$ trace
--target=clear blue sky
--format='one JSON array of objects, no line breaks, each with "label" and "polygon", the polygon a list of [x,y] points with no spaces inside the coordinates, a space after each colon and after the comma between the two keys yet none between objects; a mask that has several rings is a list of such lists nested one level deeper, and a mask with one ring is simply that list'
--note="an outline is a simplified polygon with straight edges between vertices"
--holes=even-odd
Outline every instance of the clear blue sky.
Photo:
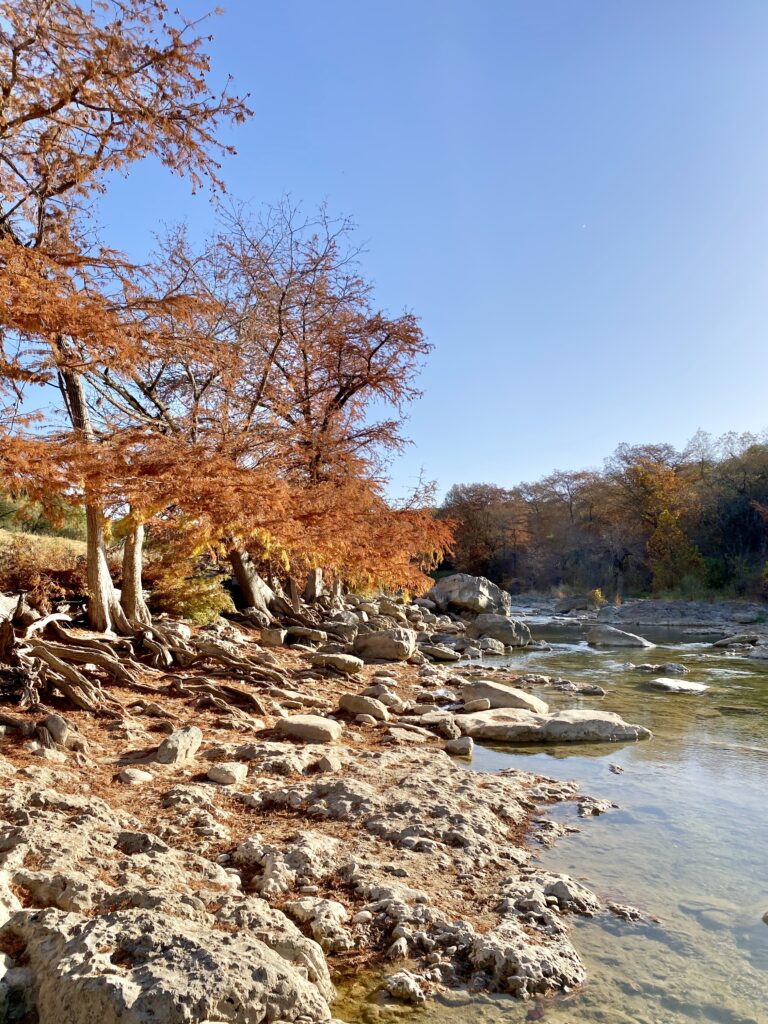
[{"label": "clear blue sky", "polygon": [[[384,308],[418,312],[435,349],[421,380],[426,395],[411,411],[408,431],[415,444],[393,467],[394,493],[415,481],[421,469],[444,490],[454,482],[491,481],[509,485],[553,470],[597,466],[618,442],[668,441],[681,446],[694,431],[761,430],[767,425],[768,303],[768,4],[765,0],[289,0],[230,0],[212,26],[215,74],[233,73],[237,92],[250,92],[254,119],[229,135],[239,153],[224,166],[229,189],[236,197],[270,203],[287,192],[310,208],[327,199],[331,212],[353,216],[368,250],[363,263]],[[152,166],[137,169],[106,198],[101,214],[110,243],[141,254],[158,222],[186,218],[203,233],[213,218],[206,200]],[[205,5],[179,0],[185,12],[199,12]]]}]

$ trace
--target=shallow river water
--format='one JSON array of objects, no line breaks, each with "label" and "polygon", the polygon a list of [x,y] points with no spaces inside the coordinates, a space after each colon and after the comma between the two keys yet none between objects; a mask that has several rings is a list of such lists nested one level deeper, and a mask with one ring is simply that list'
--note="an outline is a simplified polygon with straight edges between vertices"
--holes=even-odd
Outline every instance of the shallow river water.
[{"label": "shallow river water", "polygon": [[[348,988],[335,1012],[350,1023],[402,1019],[440,1024],[507,1024],[535,1020],[551,1024],[708,1024],[768,1024],[768,925],[761,920],[768,909],[768,664],[724,655],[705,644],[673,642],[669,635],[645,633],[661,645],[652,650],[596,651],[581,643],[552,639],[553,649],[494,661],[527,671],[600,683],[607,691],[605,698],[579,698],[546,690],[536,691],[552,707],[600,707],[653,730],[652,741],[624,745],[476,748],[473,769],[480,771],[520,768],[561,779],[578,779],[585,794],[615,801],[619,807],[595,819],[578,819],[571,803],[553,809],[553,815],[581,829],[536,855],[542,866],[574,875],[605,899],[636,906],[659,923],[625,924],[610,916],[573,920],[573,940],[588,970],[588,983],[577,993],[533,1004],[455,992],[418,1010],[380,1005],[371,994],[375,981],[361,977]],[[636,662],[682,661],[691,671],[684,679],[704,683],[710,688],[700,696],[654,692],[643,684],[649,677],[627,669],[628,660]],[[623,773],[611,773],[609,765],[621,766]]]}]

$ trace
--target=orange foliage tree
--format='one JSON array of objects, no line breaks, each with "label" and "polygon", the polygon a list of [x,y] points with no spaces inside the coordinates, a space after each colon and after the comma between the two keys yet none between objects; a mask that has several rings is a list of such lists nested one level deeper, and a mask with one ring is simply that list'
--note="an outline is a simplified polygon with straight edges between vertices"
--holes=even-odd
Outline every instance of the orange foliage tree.
[{"label": "orange foliage tree", "polygon": [[[25,385],[55,385],[61,393],[64,411],[78,446],[97,444],[82,376],[87,367],[129,365],[139,342],[113,299],[130,270],[116,254],[99,247],[89,233],[87,220],[95,195],[105,188],[110,174],[123,171],[136,161],[152,155],[171,171],[188,176],[195,187],[205,180],[218,183],[218,130],[222,122],[243,120],[248,112],[243,102],[226,91],[211,95],[205,41],[195,24],[171,16],[162,0],[115,0],[85,5],[73,0],[16,0],[0,3],[0,240],[0,372],[5,403],[3,426],[9,432],[28,425],[19,417]],[[114,592],[106,561],[102,509],[87,504],[89,618],[96,629],[131,630]],[[24,446],[6,447],[5,451],[25,460]]]}]

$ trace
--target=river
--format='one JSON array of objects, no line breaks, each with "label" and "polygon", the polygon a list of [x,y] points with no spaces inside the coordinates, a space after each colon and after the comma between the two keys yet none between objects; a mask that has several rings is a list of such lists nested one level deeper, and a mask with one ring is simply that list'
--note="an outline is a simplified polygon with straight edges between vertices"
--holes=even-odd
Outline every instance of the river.
[{"label": "river", "polygon": [[[551,637],[552,649],[493,661],[521,670],[599,683],[607,690],[605,698],[579,698],[545,689],[534,691],[554,708],[598,706],[653,730],[652,741],[624,745],[476,748],[473,768],[479,772],[518,768],[561,779],[578,779],[585,794],[613,800],[619,808],[585,822],[571,803],[553,808],[552,814],[581,830],[536,853],[542,866],[574,875],[604,899],[637,906],[649,918],[642,924],[627,924],[610,915],[573,920],[573,940],[588,969],[588,982],[576,993],[531,1004],[508,998],[449,993],[421,1009],[383,1006],[372,995],[373,979],[360,978],[349,988],[338,1011],[349,1022],[408,1020],[442,1024],[510,1024],[537,1019],[548,1024],[675,1024],[766,1024],[768,1020],[768,926],[761,919],[768,909],[768,664],[726,655],[704,643],[683,642],[671,634],[647,635],[665,642],[652,650],[595,650],[565,637]],[[652,691],[647,677],[627,667],[630,662],[681,662],[691,669],[685,680],[706,683],[708,690],[697,696]]]}]

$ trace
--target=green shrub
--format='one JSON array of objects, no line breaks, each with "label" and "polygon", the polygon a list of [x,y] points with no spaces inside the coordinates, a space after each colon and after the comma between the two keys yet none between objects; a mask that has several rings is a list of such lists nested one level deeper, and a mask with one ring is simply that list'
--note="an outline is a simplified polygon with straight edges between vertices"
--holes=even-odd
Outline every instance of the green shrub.
[{"label": "green shrub", "polygon": [[168,570],[159,575],[153,583],[149,599],[149,607],[154,612],[164,612],[175,618],[184,618],[203,625],[213,621],[223,612],[235,610],[231,597],[222,586],[222,577],[206,574],[181,575],[177,570]]}]

